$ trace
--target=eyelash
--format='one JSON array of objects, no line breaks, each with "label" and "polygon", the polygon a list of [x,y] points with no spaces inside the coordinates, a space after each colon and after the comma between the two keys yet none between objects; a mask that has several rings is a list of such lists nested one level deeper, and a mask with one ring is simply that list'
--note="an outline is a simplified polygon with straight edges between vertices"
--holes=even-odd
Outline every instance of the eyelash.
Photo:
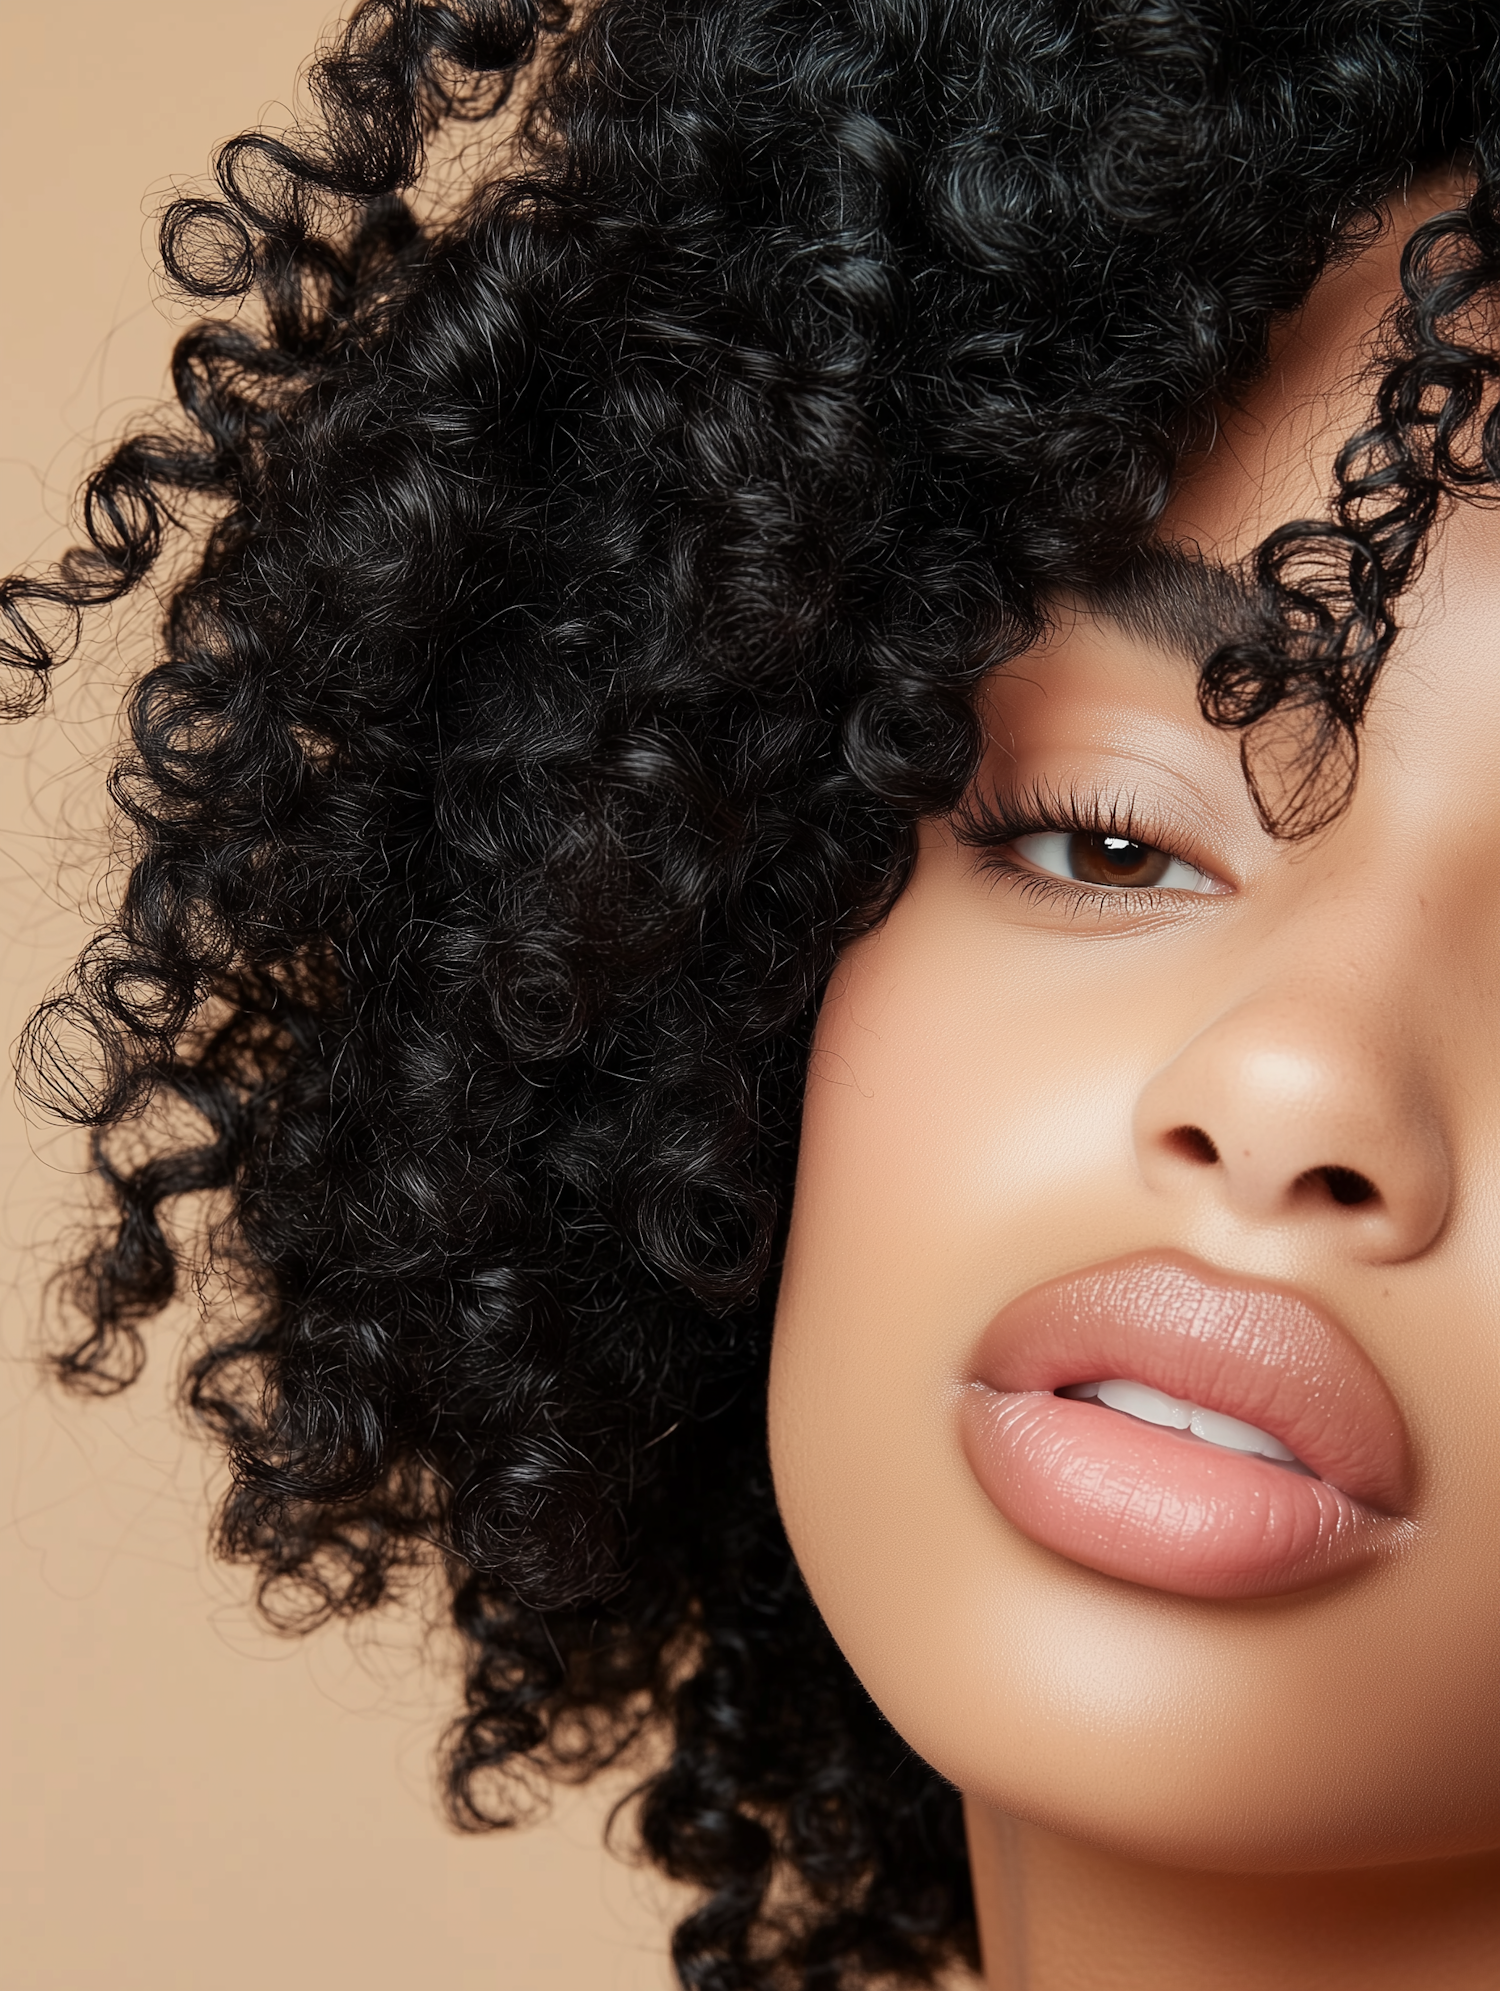
[{"label": "eyelash", "polygon": [[1023,837],[1040,834],[1081,834],[1125,838],[1192,864],[1183,849],[1184,838],[1169,826],[1143,822],[1132,795],[1070,790],[1066,795],[1042,782],[1037,782],[1009,796],[973,792],[960,807],[954,820],[961,843],[977,852],[980,866],[1029,898],[1078,911],[1132,914],[1159,910],[1164,900],[1180,894],[1155,888],[1097,887],[1026,868],[1009,854],[1009,847]]}]

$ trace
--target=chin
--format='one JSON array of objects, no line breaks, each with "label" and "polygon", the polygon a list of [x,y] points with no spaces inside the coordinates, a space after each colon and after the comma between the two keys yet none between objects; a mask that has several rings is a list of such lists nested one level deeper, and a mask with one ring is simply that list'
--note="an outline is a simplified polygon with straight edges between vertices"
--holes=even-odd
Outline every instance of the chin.
[{"label": "chin", "polygon": [[[828,1582],[829,1544],[799,1547],[814,1592],[846,1656],[889,1721],[918,1754],[975,1803],[1122,1856],[1182,1868],[1245,1874],[1311,1872],[1389,1865],[1478,1853],[1500,1844],[1493,1785],[1494,1735],[1468,1731],[1468,1747],[1455,1744],[1440,1692],[1422,1709],[1389,1644],[1369,1635],[1401,1587],[1400,1571],[1369,1571],[1275,1599],[1201,1601],[1102,1576],[1015,1536],[944,1600],[931,1586],[875,1569],[855,1598],[846,1554]],[[904,1591],[908,1610],[890,1609]]]}]

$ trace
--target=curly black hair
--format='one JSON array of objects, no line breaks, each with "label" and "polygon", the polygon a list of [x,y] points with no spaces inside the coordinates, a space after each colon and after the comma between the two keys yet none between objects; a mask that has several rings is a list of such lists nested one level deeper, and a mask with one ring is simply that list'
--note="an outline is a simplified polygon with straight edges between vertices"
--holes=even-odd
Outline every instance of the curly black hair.
[{"label": "curly black hair", "polygon": [[85,1323],[60,1365],[80,1385],[117,1388],[138,1368],[142,1328],[192,1273],[166,1206],[205,1193],[225,1289],[185,1388],[234,1465],[218,1543],[258,1566],[266,1608],[298,1624],[375,1607],[407,1570],[441,1566],[468,1657],[467,1710],[451,1737],[447,1789],[461,1823],[507,1823],[536,1771],[581,1778],[657,1738],[637,1817],[650,1858],[701,1892],[673,1943],[681,1983],[708,1991],[922,1982],[975,1948],[959,1797],[885,1726],[820,1622],[781,1533],[766,1459],[762,1391],[811,1019],[839,948],[881,919],[906,878],[917,820],[955,807],[976,765],[975,683],[1037,636],[1056,591],[1101,586],[1151,543],[1177,462],[1266,359],[1272,326],[1379,227],[1380,203],[1424,167],[1456,162],[1473,196],[1415,236],[1368,426],[1344,448],[1328,515],[1273,533],[1251,563],[1267,614],[1204,662],[1205,714],[1242,732],[1247,775],[1283,835],[1326,823],[1356,774],[1358,724],[1433,519],[1500,472],[1500,415],[1477,303],[1500,272],[1500,17],[1489,0],[588,0],[364,0],[310,73],[318,113],[304,129],[229,141],[214,196],[175,203],[162,230],[168,275],[195,298],[253,301],[190,329],[175,350],[176,419],[120,445],[87,486],[85,547],[0,595],[21,709],[67,646],[44,633],[141,584],[166,546],[182,548],[158,661],[129,696],[130,748],[112,778],[132,861],[118,916],[30,1032],[30,1084],[90,1127],[113,1214],[71,1288]]}]

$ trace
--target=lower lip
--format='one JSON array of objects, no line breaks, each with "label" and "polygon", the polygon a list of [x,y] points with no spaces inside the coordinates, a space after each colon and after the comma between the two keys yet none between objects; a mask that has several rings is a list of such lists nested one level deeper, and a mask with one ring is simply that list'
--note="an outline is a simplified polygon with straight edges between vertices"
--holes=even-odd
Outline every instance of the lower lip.
[{"label": "lower lip", "polygon": [[1036,1391],[997,1391],[976,1383],[966,1394],[961,1420],[965,1451],[980,1486],[1001,1513],[1033,1541],[1095,1571],[1168,1592],[1203,1598],[1243,1598],[1292,1592],[1330,1579],[1363,1564],[1404,1531],[1399,1520],[1373,1511],[1325,1482],[1259,1457],[1224,1449],[1099,1405]]}]

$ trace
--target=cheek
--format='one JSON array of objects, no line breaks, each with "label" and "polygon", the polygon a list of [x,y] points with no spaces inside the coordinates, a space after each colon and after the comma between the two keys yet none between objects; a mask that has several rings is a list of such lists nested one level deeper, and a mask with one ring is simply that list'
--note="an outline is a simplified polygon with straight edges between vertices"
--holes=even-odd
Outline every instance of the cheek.
[{"label": "cheek", "polygon": [[976,926],[922,872],[883,929],[848,952],[826,1000],[809,1075],[796,1199],[771,1372],[770,1431],[777,1490],[792,1546],[829,1628],[877,1703],[915,1750],[970,1796],[1054,1828],[1146,1857],[1223,1867],[1328,1866],[1470,1848],[1500,1839],[1496,1605],[1477,1543],[1459,1536],[1348,1592],[1209,1607],[1099,1577],[1037,1547],[1014,1531],[979,1491],[960,1446],[955,1412],[974,1345],[998,1308],[1042,1279],[1163,1240],[1162,1216],[1140,1183],[1129,1140],[1134,1098],[1167,1049],[1160,989],[1062,987],[1023,935]]},{"label": "cheek", "polygon": [[[1079,1212],[1107,1256],[1113,1224],[1129,1214],[1109,1207],[1108,1185],[1130,1175],[1130,1105],[1138,1075],[1124,1051],[1119,1064],[1077,1056],[1081,1018],[1059,1003],[1056,986],[1030,986],[1024,946],[1005,977],[930,875],[920,876],[885,927],[846,954],[824,1005],[809,1076],[791,1241],[780,1301],[771,1388],[771,1437],[778,1492],[791,1540],[821,1611],[869,1690],[913,1746],[968,1789],[992,1751],[1015,1760],[1055,1659],[1059,1620],[1038,1618],[1026,1601],[1045,1556],[1006,1524],[978,1489],[960,1446],[955,1412],[972,1349],[1000,1304],[1077,1259]],[[1104,1720],[1119,1720],[1119,1681],[1108,1681]],[[1079,1694],[1082,1647],[1075,1645],[1069,1696]]]},{"label": "cheek", "polygon": [[977,1335],[1002,1299],[1054,1269],[1059,1248],[1067,1255],[1085,1207],[1092,1236],[1109,1236],[1111,1186],[1134,1175],[1130,1134],[1134,1098],[1158,1054],[1148,1026],[1133,1029],[1127,998],[1117,989],[1109,1029],[1101,1030],[1089,987],[1062,988],[1024,944],[1009,947],[952,909],[944,880],[921,877],[883,928],[845,954],[823,1007],[809,1073],[799,1163],[793,1283],[836,1272],[849,1331],[864,1339],[883,1330],[853,1318],[856,1288],[878,1304],[888,1334],[909,1360],[962,1365]]}]

